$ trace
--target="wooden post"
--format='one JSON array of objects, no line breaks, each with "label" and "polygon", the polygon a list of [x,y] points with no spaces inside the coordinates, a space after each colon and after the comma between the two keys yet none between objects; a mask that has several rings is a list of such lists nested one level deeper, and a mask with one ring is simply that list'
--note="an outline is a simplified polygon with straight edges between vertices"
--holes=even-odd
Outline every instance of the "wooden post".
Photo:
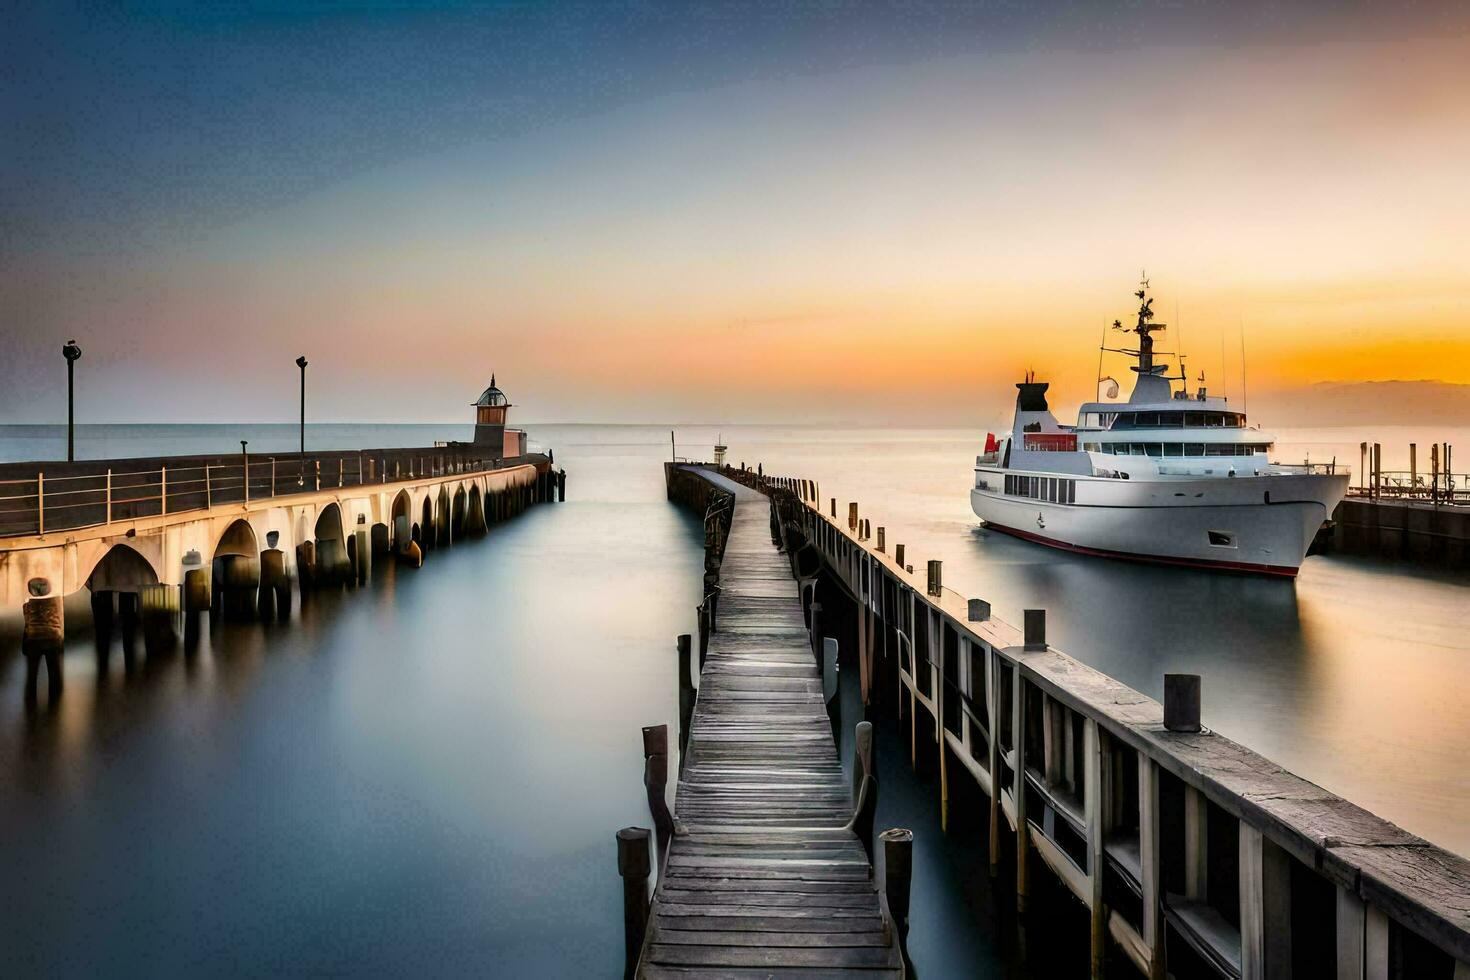
[{"label": "wooden post", "polygon": [[1164,980],[1164,928],[1162,917],[1160,820],[1157,770],[1149,757],[1139,752],[1138,767],[1141,889],[1142,893],[1142,938],[1150,953],[1149,980]]},{"label": "wooden post", "polygon": [[816,659],[820,667],[820,644],[822,612],[822,604],[814,600],[810,604],[810,642],[814,659]]},{"label": "wooden post", "polygon": [[682,771],[687,751],[688,739],[696,697],[696,690],[691,677],[691,651],[692,639],[690,634],[679,634],[676,641],[678,657],[680,721],[679,725],[680,771]]},{"label": "wooden post", "polygon": [[1013,805],[1015,821],[1017,856],[1016,883],[1017,911],[1025,913],[1028,887],[1027,858],[1029,847],[1029,828],[1027,823],[1025,786],[1026,760],[1025,744],[1026,704],[1024,682],[1020,665],[1016,664],[1012,670],[1012,744],[1015,757],[1013,788]]},{"label": "wooden post", "polygon": [[905,548],[904,544],[900,543],[895,546],[895,551],[894,556],[896,564],[902,569],[905,567]]},{"label": "wooden post", "polygon": [[848,524],[850,532],[856,532],[858,527],[858,506],[857,502],[849,502],[848,509]]},{"label": "wooden post", "polygon": [[[206,510],[212,506],[212,492],[210,476],[210,465],[206,464],[204,468],[206,480]],[[164,504],[166,513],[166,492],[164,495]],[[166,477],[165,479],[165,489],[166,487]]]},{"label": "wooden post", "polygon": [[985,708],[989,734],[988,757],[988,769],[990,776],[990,795],[988,803],[989,831],[989,874],[992,879],[998,879],[1000,862],[1000,823],[1005,817],[1000,803],[1002,785],[1001,770],[1004,760],[1000,747],[1001,741],[999,702],[1000,658],[987,644],[985,650],[985,671],[988,682],[985,691],[986,699]]},{"label": "wooden post", "polygon": [[836,498],[832,497],[830,500],[830,514],[831,518],[835,519],[837,515]]},{"label": "wooden post", "polygon": [[1185,897],[1197,901],[1205,901],[1207,897],[1207,850],[1208,846],[1207,801],[1203,794],[1195,787],[1186,785],[1184,815]]},{"label": "wooden post", "polygon": [[853,770],[851,792],[853,804],[856,805],[864,776],[871,775],[876,778],[874,747],[874,731],[871,723],[865,720],[859,722],[855,728],[853,755]]},{"label": "wooden post", "polygon": [[1366,907],[1356,893],[1340,887],[1337,891],[1336,922],[1336,963],[1338,980],[1364,980],[1364,941],[1366,922]]},{"label": "wooden post", "polygon": [[1242,980],[1261,980],[1288,976],[1291,972],[1290,857],[1260,832],[1242,821],[1239,825],[1239,902]]},{"label": "wooden post", "polygon": [[942,561],[931,559],[928,563],[928,595],[935,597],[942,597]]},{"label": "wooden post", "polygon": [[885,550],[885,545],[886,527],[880,526],[877,530],[877,537],[876,550],[882,554]]},{"label": "wooden post", "polygon": [[644,938],[648,925],[650,898],[648,888],[648,880],[651,868],[650,851],[650,831],[644,828],[628,827],[617,832],[618,870],[623,880],[624,894],[625,958],[625,980],[635,980]]},{"label": "wooden post", "polygon": [[1109,939],[1106,908],[1103,897],[1104,859],[1103,842],[1110,805],[1108,787],[1106,781],[1111,773],[1106,742],[1095,719],[1086,718],[1084,722],[1084,767],[1083,786],[1087,839],[1090,924],[1090,969],[1093,980],[1100,980],[1105,972]]},{"label": "wooden post", "polygon": [[668,848],[674,829],[674,821],[667,804],[668,748],[668,730],[666,725],[647,726],[642,729],[643,752],[645,761],[644,782],[650,814],[653,820],[657,837],[657,857],[660,880],[665,869]]},{"label": "wooden post", "polygon": [[883,888],[906,969],[911,970],[907,949],[907,939],[909,923],[912,871],[912,852],[913,834],[911,830],[902,828],[889,828],[879,835],[883,845]]}]

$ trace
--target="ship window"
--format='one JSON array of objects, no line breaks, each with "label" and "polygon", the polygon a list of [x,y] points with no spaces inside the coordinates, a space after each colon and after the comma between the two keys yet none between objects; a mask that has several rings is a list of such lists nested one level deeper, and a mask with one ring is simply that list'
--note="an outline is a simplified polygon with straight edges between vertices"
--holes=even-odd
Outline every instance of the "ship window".
[{"label": "ship window", "polygon": [[1161,457],[1163,454],[1162,443],[1149,443],[1147,446],[1147,455],[1154,457]]},{"label": "ship window", "polygon": [[1204,444],[1200,443],[1188,443],[1186,447],[1185,455],[1194,457],[1203,456],[1205,453],[1204,448]]},{"label": "ship window", "polygon": [[1183,453],[1183,444],[1170,442],[1172,443],[1164,443],[1164,456],[1169,457],[1180,457]]},{"label": "ship window", "polygon": [[1209,542],[1212,546],[1232,548],[1236,547],[1235,539],[1235,535],[1227,532],[1215,531],[1207,531]]},{"label": "ship window", "polygon": [[1054,503],[1058,501],[1058,484],[1060,482],[1056,479],[1047,479],[1047,500]]},{"label": "ship window", "polygon": [[1206,445],[1206,456],[1229,456],[1234,454],[1234,448],[1233,444],[1216,443],[1211,443]]}]

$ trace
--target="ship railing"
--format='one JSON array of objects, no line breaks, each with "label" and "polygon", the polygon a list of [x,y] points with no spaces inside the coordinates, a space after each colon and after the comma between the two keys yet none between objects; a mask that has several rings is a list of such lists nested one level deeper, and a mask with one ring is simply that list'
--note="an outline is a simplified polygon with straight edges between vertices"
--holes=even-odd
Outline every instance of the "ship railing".
[{"label": "ship railing", "polygon": [[1281,475],[1352,475],[1348,466],[1334,462],[1316,463],[1306,462],[1293,464],[1287,463],[1272,463],[1271,468],[1274,473]]}]

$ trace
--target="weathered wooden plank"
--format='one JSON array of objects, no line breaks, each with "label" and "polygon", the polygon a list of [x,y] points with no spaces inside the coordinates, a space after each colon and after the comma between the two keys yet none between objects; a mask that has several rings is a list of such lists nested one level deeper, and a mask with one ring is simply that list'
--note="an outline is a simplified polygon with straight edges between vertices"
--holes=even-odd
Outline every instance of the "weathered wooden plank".
[{"label": "weathered wooden plank", "polygon": [[654,902],[652,925],[641,968],[642,977],[761,978],[897,977],[901,962],[891,929],[886,926],[866,853],[846,824],[852,815],[851,788],[838,760],[799,596],[787,564],[770,543],[768,502],[761,496],[727,481],[718,481],[737,496],[721,574],[721,597],[716,630],[711,636],[674,807],[683,832],[674,838]]}]

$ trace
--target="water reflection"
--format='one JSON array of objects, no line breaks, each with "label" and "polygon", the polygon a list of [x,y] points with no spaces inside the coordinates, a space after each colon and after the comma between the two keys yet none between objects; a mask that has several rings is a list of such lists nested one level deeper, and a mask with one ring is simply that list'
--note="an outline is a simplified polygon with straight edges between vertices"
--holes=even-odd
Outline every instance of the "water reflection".
[{"label": "water reflection", "polygon": [[[68,636],[65,693],[27,713],[20,695],[23,663],[13,651],[0,660],[0,836],[25,843],[0,852],[0,943],[7,951],[7,976],[286,974],[612,976],[621,962],[621,894],[611,838],[618,826],[647,823],[638,728],[675,719],[674,636],[691,628],[701,573],[699,525],[664,501],[658,465],[646,466],[631,487],[623,466],[598,474],[594,456],[574,470],[592,491],[601,475],[624,504],[588,499],[535,509],[480,540],[434,552],[422,570],[377,566],[371,588],[315,596],[284,625],[226,624],[204,631],[195,652],[125,659],[116,641],[102,661],[79,627]],[[572,469],[576,454],[557,448]]]}]

